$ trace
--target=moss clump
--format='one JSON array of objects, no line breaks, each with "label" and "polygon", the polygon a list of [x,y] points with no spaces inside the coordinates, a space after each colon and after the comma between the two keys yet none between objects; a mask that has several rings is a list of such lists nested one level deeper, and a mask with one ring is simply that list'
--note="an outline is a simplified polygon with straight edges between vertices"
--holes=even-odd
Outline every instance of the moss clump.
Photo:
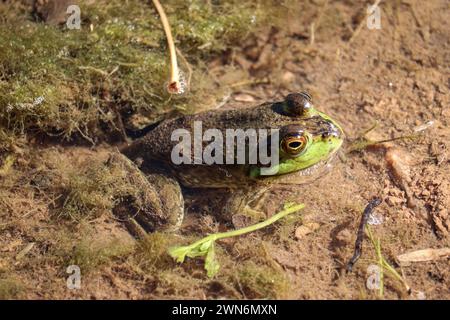
[{"label": "moss clump", "polygon": [[64,268],[70,265],[77,265],[83,274],[92,272],[109,263],[114,259],[125,257],[133,252],[135,247],[131,238],[117,234],[112,235],[105,231],[96,228],[85,222],[81,222],[76,230],[64,227],[57,232],[52,233],[52,238],[57,239],[47,255],[37,260],[41,263],[49,263]]},{"label": "moss clump", "polygon": [[119,239],[115,239],[108,241],[96,241],[92,239],[82,239],[72,250],[66,257],[68,265],[77,265],[84,273],[89,272],[108,262],[112,259],[127,255],[132,252],[132,246],[123,244]]},{"label": "moss clump", "polygon": [[163,233],[159,232],[155,232],[147,235],[144,239],[140,240],[138,244],[133,258],[136,265],[137,265],[143,270],[152,271],[157,270],[166,269],[175,265],[172,258],[168,255],[168,248],[175,243],[176,240],[173,235]]},{"label": "moss clump", "polygon": [[[178,298],[183,297],[200,298],[199,294],[205,285],[206,276],[200,266],[192,264],[184,265],[177,265],[168,253],[168,248],[180,243],[180,237],[172,234],[156,232],[147,235],[145,238],[139,241],[133,254],[128,260],[130,266],[133,266],[134,271],[146,277],[151,277],[156,286],[155,291],[164,296],[170,298]],[[188,239],[183,240],[188,241]]]},{"label": "moss clump", "polygon": [[76,221],[86,218],[91,218],[97,216],[103,211],[112,209],[114,204],[113,196],[116,189],[114,178],[114,173],[110,172],[106,166],[102,163],[98,163],[83,169],[76,166],[60,172],[64,177],[65,182],[62,201],[62,205],[57,211],[58,217],[69,218]]},{"label": "moss clump", "polygon": [[186,1],[172,0],[164,4],[170,19],[178,47],[192,64],[193,70],[190,92],[182,96],[170,96],[166,93],[164,85],[168,78],[169,69],[165,38],[158,15],[152,5],[145,1],[100,0],[81,2],[81,14],[82,22],[80,30],[69,30],[64,26],[57,27],[31,21],[24,8],[20,3],[0,5],[0,13],[3,19],[0,31],[0,138],[3,131],[23,133],[32,129],[69,138],[76,134],[94,143],[106,131],[123,132],[123,125],[133,127],[128,121],[131,115],[144,115],[150,124],[170,112],[193,112],[206,108],[215,102],[218,90],[201,61],[212,53],[223,49],[232,42],[246,34],[255,24],[262,12],[257,4],[242,3],[242,1],[219,1],[209,5],[199,0]]},{"label": "moss clump", "polygon": [[20,296],[23,291],[23,285],[18,281],[12,278],[0,278],[0,300],[15,299],[20,298]]},{"label": "moss clump", "polygon": [[130,180],[129,172],[119,164],[114,163],[110,164],[106,161],[95,159],[89,157],[82,161],[68,166],[63,162],[64,165],[57,168],[53,179],[62,179],[57,185],[57,190],[51,190],[51,192],[62,195],[60,202],[55,209],[57,218],[68,218],[73,221],[80,221],[97,217],[103,213],[112,210],[121,198],[131,197],[139,202],[135,204],[139,207],[143,206],[141,194],[142,190],[137,185],[134,181]]},{"label": "moss clump", "polygon": [[259,298],[268,299],[282,299],[288,296],[290,289],[289,281],[284,272],[280,269],[264,265],[259,265],[250,260],[245,262],[238,267],[232,280],[246,298],[253,299]]},{"label": "moss clump", "polygon": [[222,282],[231,282],[236,290],[240,292],[244,298],[255,299],[284,299],[289,297],[291,287],[290,282],[285,271],[272,257],[269,243],[260,239],[255,239],[247,238],[236,243],[231,254],[234,256],[239,256],[239,259],[233,262],[234,266],[229,265],[226,269],[233,272],[228,272],[222,276],[225,280],[221,279]]}]

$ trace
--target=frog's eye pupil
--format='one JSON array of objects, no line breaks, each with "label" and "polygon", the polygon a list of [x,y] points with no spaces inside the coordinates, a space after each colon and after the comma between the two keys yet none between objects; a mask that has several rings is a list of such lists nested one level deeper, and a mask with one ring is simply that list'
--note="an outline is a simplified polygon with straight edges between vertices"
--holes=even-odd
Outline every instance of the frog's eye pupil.
[{"label": "frog's eye pupil", "polygon": [[289,143],[289,147],[293,149],[297,149],[297,148],[301,147],[302,143],[297,141],[295,142],[293,142]]}]

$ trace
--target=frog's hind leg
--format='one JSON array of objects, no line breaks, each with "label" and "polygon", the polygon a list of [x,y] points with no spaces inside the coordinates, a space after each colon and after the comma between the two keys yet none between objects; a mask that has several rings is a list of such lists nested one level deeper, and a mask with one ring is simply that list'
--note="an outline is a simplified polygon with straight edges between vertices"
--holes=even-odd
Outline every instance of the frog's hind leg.
[{"label": "frog's hind leg", "polygon": [[172,231],[179,228],[183,219],[184,213],[184,202],[179,184],[176,180],[163,173],[153,173],[146,176],[133,162],[123,155],[119,153],[113,153],[107,161],[107,166],[116,172],[118,179],[117,187],[114,194],[115,204],[113,211],[116,217],[121,221],[125,222],[128,229],[132,234],[138,237],[142,237],[146,232],[161,231]]}]

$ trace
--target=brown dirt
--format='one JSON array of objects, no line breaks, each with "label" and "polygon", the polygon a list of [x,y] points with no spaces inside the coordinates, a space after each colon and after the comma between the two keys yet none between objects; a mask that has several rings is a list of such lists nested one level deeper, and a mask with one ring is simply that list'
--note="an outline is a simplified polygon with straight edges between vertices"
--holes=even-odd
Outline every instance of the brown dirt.
[{"label": "brown dirt", "polygon": [[[450,199],[449,118],[450,14],[446,0],[422,1],[381,1],[381,30],[369,30],[365,25],[366,4],[349,1],[313,1],[307,4],[291,4],[288,22],[282,27],[265,29],[210,63],[211,69],[226,65],[249,72],[255,81],[253,86],[235,86],[226,107],[236,108],[282,97],[290,92],[306,90],[312,94],[316,107],[341,123],[347,134],[347,147],[376,121],[377,127],[367,135],[374,140],[411,135],[418,126],[434,121],[419,137],[374,146],[358,152],[342,152],[333,169],[325,176],[310,185],[273,191],[266,207],[272,211],[288,200],[306,203],[301,220],[282,224],[240,239],[220,242],[219,256],[224,260],[221,273],[228,274],[238,270],[243,264],[258,263],[262,256],[246,256],[248,249],[262,245],[266,260],[290,282],[289,291],[280,285],[277,298],[302,299],[355,299],[378,298],[378,292],[366,289],[367,267],[376,263],[376,255],[369,241],[365,242],[362,257],[350,274],[344,272],[345,264],[351,256],[362,209],[374,195],[385,199],[375,213],[383,218],[383,224],[371,227],[375,237],[380,239],[384,257],[400,272],[413,291],[410,296],[399,282],[389,276],[385,280],[384,299],[415,299],[419,290],[429,299],[450,299],[450,258],[417,263],[401,268],[396,265],[395,256],[418,249],[450,247]],[[167,299],[176,298],[262,298],[266,293],[253,290],[251,284],[234,284],[232,276],[208,280],[195,260],[181,267],[167,261],[162,272],[143,272],[143,268],[122,254],[96,267],[84,277],[82,290],[68,290],[65,285],[66,258],[55,253],[60,239],[54,238],[59,226],[49,222],[52,212],[48,203],[55,200],[20,186],[31,181],[15,181],[14,197],[10,205],[15,210],[1,219],[0,271],[6,272],[26,290],[16,289],[23,298]],[[66,242],[73,246],[80,241],[75,234],[84,227],[94,238],[117,239],[126,243],[134,243],[121,224],[106,213],[90,220],[89,225],[60,230],[74,233]],[[93,148],[59,146],[35,150],[41,156],[57,151],[62,162],[72,163],[77,159],[103,159],[112,145]],[[217,226],[212,218],[199,214],[202,210],[190,195],[189,215],[180,234],[186,235],[211,233],[224,226]],[[30,242],[37,243],[26,257],[19,261],[15,257]],[[301,224],[312,227],[311,232],[295,239],[295,231]],[[171,278],[163,273],[175,270],[180,278]],[[315,26],[314,43],[311,43],[311,23]],[[39,164],[35,164],[34,174],[39,172]],[[227,77],[218,71],[218,79]]]}]

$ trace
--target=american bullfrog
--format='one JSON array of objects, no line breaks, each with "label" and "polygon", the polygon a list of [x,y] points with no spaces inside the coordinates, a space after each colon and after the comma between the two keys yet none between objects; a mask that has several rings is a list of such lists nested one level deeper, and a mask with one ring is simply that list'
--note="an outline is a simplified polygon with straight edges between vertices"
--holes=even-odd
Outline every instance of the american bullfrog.
[{"label": "american bullfrog", "polygon": [[[315,109],[309,94],[302,92],[287,95],[283,101],[264,103],[258,106],[233,110],[215,110],[176,118],[163,121],[143,137],[136,140],[121,150],[128,159],[118,154],[115,159],[123,162],[131,178],[145,194],[141,194],[143,206],[138,210],[129,204],[137,199],[123,199],[122,204],[117,211],[122,217],[126,216],[146,231],[166,229],[176,229],[182,222],[184,211],[182,188],[211,188],[228,197],[218,210],[219,216],[231,219],[234,215],[253,212],[248,204],[273,185],[284,184],[302,184],[320,176],[342,144],[344,137],[341,127],[330,117]],[[230,149],[226,143],[227,135],[237,129],[247,132],[266,132],[266,136],[260,134],[256,141],[251,134],[242,140],[236,138],[234,147]],[[253,154],[259,149],[268,150],[267,154],[273,162],[268,164]],[[222,154],[219,148],[211,150],[212,141],[225,148]],[[245,160],[237,157],[245,153]],[[186,162],[180,164],[180,158]]]}]

